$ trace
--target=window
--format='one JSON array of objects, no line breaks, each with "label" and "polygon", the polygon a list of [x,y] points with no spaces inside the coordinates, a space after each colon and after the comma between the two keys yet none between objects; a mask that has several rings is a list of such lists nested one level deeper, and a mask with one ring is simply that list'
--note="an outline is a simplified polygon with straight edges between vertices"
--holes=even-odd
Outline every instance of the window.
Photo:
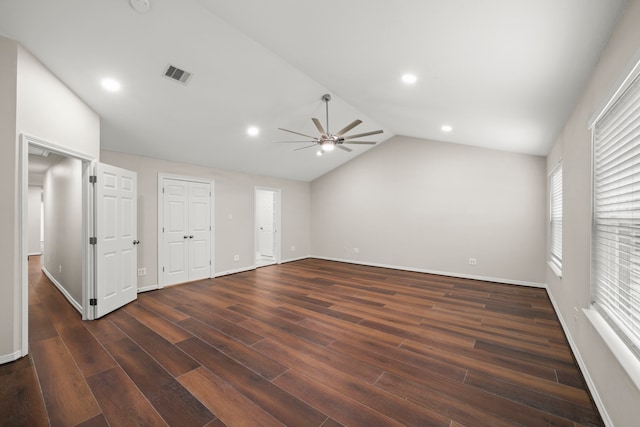
[{"label": "window", "polygon": [[636,356],[640,358],[640,62],[629,77],[593,123],[594,163],[592,253],[592,299],[594,307]]},{"label": "window", "polygon": [[562,273],[562,230],[563,210],[562,201],[563,187],[562,164],[558,164],[550,175],[550,255],[549,264],[556,274],[560,277]]}]

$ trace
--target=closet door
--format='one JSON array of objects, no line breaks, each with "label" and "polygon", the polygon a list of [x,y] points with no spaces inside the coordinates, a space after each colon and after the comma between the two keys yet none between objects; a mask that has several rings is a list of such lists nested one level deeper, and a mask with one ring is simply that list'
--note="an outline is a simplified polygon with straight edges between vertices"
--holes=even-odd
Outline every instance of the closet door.
[{"label": "closet door", "polygon": [[211,277],[211,183],[192,181],[178,179],[164,178],[162,182],[163,194],[163,245],[162,250],[163,254],[162,285],[169,285],[198,280]]},{"label": "closet door", "polygon": [[163,243],[164,261],[163,266],[164,284],[175,284],[189,281],[189,200],[189,182],[165,178],[163,187],[164,207],[164,224]]},{"label": "closet door", "polygon": [[189,185],[189,281],[197,280],[210,277],[210,273],[211,259],[210,255],[211,215],[211,189],[209,183],[190,182]]}]

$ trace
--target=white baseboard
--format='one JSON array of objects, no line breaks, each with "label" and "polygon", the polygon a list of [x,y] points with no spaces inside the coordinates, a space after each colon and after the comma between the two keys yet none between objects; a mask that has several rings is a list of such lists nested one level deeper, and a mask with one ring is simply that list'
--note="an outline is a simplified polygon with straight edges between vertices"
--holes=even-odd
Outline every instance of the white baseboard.
[{"label": "white baseboard", "polygon": [[541,283],[499,278],[479,276],[457,273],[438,271],[433,270],[401,266],[352,260],[318,256],[311,255],[310,257],[320,259],[367,266],[378,267],[399,270],[415,272],[438,275],[452,277],[468,279],[514,285],[531,287],[544,288],[546,289],[546,284]]},{"label": "white baseboard", "polygon": [[22,357],[22,355],[21,351],[17,351],[15,352],[10,354],[4,355],[0,355],[0,365],[3,364],[7,363],[12,362]]},{"label": "white baseboard", "polygon": [[156,285],[150,285],[142,287],[138,287],[137,292],[137,293],[141,293],[159,289],[159,285],[155,284]]},{"label": "white baseboard", "polygon": [[250,266],[242,267],[237,269],[220,272],[215,273],[214,278],[244,272],[254,270],[256,269],[256,265],[252,265]]},{"label": "white baseboard", "polygon": [[613,427],[614,425],[607,411],[603,401],[599,395],[594,382],[576,344],[571,335],[568,327],[554,298],[549,289],[546,285],[546,291],[566,336],[567,340],[576,360],[597,408],[603,421],[607,427]]},{"label": "white baseboard", "polygon": [[298,261],[310,258],[311,257],[310,255],[306,255],[306,256],[297,257],[295,258],[291,258],[283,260],[280,261],[280,265],[281,264]]},{"label": "white baseboard", "polygon": [[42,270],[49,279],[60,291],[75,309],[81,314],[83,314],[83,310],[82,305],[75,301],[68,291],[61,285],[47,269],[43,265]]}]

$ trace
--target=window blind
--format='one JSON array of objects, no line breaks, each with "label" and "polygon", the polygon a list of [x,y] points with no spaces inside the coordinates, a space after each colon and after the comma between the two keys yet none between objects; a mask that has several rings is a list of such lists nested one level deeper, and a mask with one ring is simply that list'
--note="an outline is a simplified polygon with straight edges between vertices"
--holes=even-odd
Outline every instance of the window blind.
[{"label": "window blind", "polygon": [[594,153],[594,178],[593,195],[594,203],[592,241],[593,272],[592,297],[595,307],[636,355],[640,357],[640,78],[637,74],[628,86],[597,120],[593,127]]},{"label": "window blind", "polygon": [[550,250],[550,262],[557,268],[559,273],[562,271],[562,222],[563,218],[562,195],[563,184],[562,169],[562,164],[559,164],[553,171],[550,176],[550,235],[551,239]]}]

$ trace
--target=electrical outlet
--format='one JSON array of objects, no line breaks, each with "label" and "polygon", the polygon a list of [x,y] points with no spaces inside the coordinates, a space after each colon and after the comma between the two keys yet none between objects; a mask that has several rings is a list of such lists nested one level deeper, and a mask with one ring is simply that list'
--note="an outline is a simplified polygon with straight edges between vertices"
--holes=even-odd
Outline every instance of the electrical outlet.
[{"label": "electrical outlet", "polygon": [[237,253],[236,256],[235,254],[233,258],[234,260],[235,261],[239,261],[240,259],[240,257]]},{"label": "electrical outlet", "polygon": [[59,270],[58,268],[60,274],[62,271],[62,265],[59,265]]},{"label": "electrical outlet", "polygon": [[147,272],[146,268],[138,268],[137,273],[138,276],[143,276],[147,274]]},{"label": "electrical outlet", "polygon": [[576,307],[574,307],[574,320],[577,320],[578,318],[579,313],[579,309]]},{"label": "electrical outlet", "polygon": [[473,265],[473,266],[477,265],[477,259],[475,258],[469,258],[468,263],[469,265]]},{"label": "electrical outlet", "polygon": [[291,251],[294,252],[296,249],[295,245],[292,245],[291,247]]},{"label": "electrical outlet", "polygon": [[353,251],[356,255],[357,254],[359,253],[359,248],[355,247],[354,246]]}]

